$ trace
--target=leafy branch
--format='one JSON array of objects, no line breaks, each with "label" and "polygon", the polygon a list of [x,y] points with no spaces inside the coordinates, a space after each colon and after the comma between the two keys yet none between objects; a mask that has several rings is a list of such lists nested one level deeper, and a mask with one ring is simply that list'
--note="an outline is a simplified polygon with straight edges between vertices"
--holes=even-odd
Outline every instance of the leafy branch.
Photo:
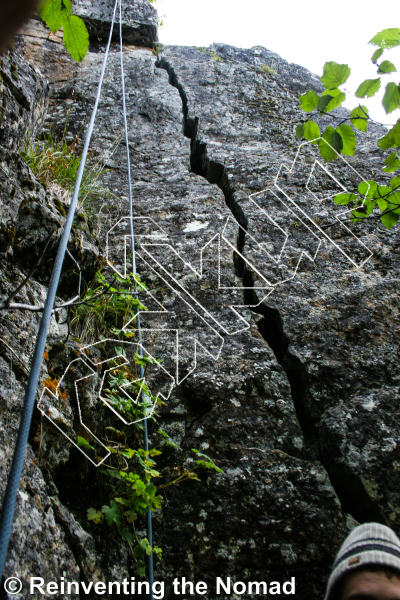
[{"label": "leafy branch", "polygon": [[[345,117],[329,114],[344,103],[346,94],[342,87],[346,82],[351,72],[350,66],[332,61],[325,63],[321,80],[325,89],[320,95],[311,90],[300,96],[300,107],[310,115],[303,122],[298,124],[296,130],[296,136],[299,140],[303,138],[318,146],[321,156],[327,163],[335,159],[340,155],[354,156],[357,142],[355,130],[367,132],[368,122],[373,120],[369,117],[368,108],[361,103],[351,111],[349,117]],[[354,192],[345,194],[338,194],[334,199],[335,203],[345,205],[352,203],[351,221],[359,221],[368,218],[374,218],[373,211],[376,205],[380,210],[380,220],[388,228],[394,227],[400,217],[400,196],[399,187],[400,177],[394,177],[388,185],[381,185],[374,181],[362,182]],[[382,77],[397,71],[395,65],[386,59],[378,63],[384,51],[400,45],[400,28],[392,28],[381,31],[370,40],[371,45],[378,46],[370,59],[377,68],[377,78],[364,80],[358,87],[354,95],[359,98],[371,98],[381,89]],[[391,149],[394,151],[384,160],[383,173],[392,173],[400,167],[400,118],[391,128],[377,143],[378,147],[384,151]],[[400,85],[392,81],[387,84],[381,101],[387,115],[400,108]],[[327,115],[341,121],[336,127],[329,126],[321,133],[317,123],[310,118],[315,114]]]},{"label": "leafy branch", "polygon": [[63,28],[63,39],[64,45],[74,60],[81,62],[86,55],[89,45],[89,35],[84,21],[79,17],[72,14],[72,4],[71,0],[44,0],[40,5],[38,9],[40,15],[53,34]]}]

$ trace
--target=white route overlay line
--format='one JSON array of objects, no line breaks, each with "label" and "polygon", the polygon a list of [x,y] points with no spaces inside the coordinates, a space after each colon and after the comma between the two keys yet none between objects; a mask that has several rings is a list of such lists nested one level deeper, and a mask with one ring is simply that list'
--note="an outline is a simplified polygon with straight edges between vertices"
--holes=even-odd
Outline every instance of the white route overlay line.
[{"label": "white route overlay line", "polygon": [[[152,415],[154,411],[159,397],[165,401],[169,398],[175,383],[173,378],[160,364],[156,365],[169,377],[171,381],[167,395],[158,392],[152,405],[141,418],[132,421],[128,421],[114,408],[103,394],[104,384],[108,374],[130,364],[130,361],[125,357],[117,354],[113,357],[103,361],[93,362],[86,354],[87,350],[97,346],[106,342],[115,342],[121,345],[121,340],[109,338],[84,347],[80,349],[82,356],[70,362],[58,383],[55,395],[48,387],[44,387],[40,398],[38,402],[38,408],[42,414],[48,418],[58,430],[96,466],[102,464],[111,453],[103,442],[96,437],[96,436],[83,421],[79,394],[78,383],[92,378],[97,374],[96,369],[113,361],[119,361],[120,364],[115,365],[104,371],[101,381],[98,396],[106,406],[116,414],[127,426],[139,422]],[[48,405],[45,401],[46,394],[60,402],[62,398],[61,386],[69,370],[72,370],[72,365],[79,363],[90,371],[89,375],[85,375],[74,380],[74,384],[77,402],[79,420],[81,424],[92,437],[96,443],[106,451],[106,455],[101,459],[95,461],[91,455],[63,430],[57,423],[61,421],[67,426],[69,426],[63,414],[53,405]],[[139,392],[135,400],[123,388],[123,386],[118,386],[118,390],[128,399],[134,404],[138,405]],[[146,383],[146,377],[137,379],[133,382],[141,381],[141,389]],[[129,345],[137,348],[138,344],[135,342],[124,341],[124,345]],[[144,349],[144,353],[150,358],[154,358]]]},{"label": "white route overlay line", "polygon": [[[304,211],[277,183],[283,169],[287,169],[288,173],[293,173],[295,168],[296,162],[302,147],[311,145],[311,142],[305,142],[300,145],[291,167],[289,169],[286,164],[282,163],[275,178],[274,183],[275,187],[279,190],[304,218],[310,221],[323,237],[329,240],[355,267],[360,268],[372,257],[373,253],[338,217],[351,214],[354,209],[348,209],[343,211],[337,215],[333,215],[335,220],[343,227],[347,230],[348,234],[352,236],[370,255],[365,260],[358,264],[308,215]],[[323,169],[328,176],[342,189],[344,193],[350,193],[328,170],[317,158],[313,164],[307,181],[306,188],[314,197],[318,201],[317,197],[312,190],[308,187],[316,165]],[[324,141],[327,145],[336,152],[337,156],[359,177],[361,181],[367,184],[367,190],[364,199],[363,206],[366,200],[370,186],[366,180],[355,170],[347,160],[332,147],[325,139]],[[315,141],[323,138],[319,137]]]},{"label": "white route overlay line", "polygon": [[[302,147],[309,146],[311,142],[301,143],[290,167],[282,162],[271,186],[249,196],[248,200],[256,210],[258,218],[270,223],[279,230],[284,239],[278,256],[274,257],[263,243],[256,239],[257,232],[243,229],[233,216],[228,217],[220,232],[215,233],[199,250],[200,266],[197,270],[182,257],[170,242],[166,231],[151,217],[122,217],[106,234],[106,259],[109,266],[122,278],[126,278],[130,272],[130,260],[126,250],[130,245],[130,235],[122,231],[131,219],[139,226],[145,226],[145,233],[135,232],[135,239],[140,241],[140,249],[135,253],[200,320],[220,343],[213,351],[193,335],[194,355],[191,367],[182,379],[179,375],[179,354],[180,342],[179,329],[141,328],[142,333],[170,333],[175,336],[174,353],[175,364],[174,375],[161,365],[157,365],[171,381],[167,394],[157,393],[156,400],[159,396],[168,401],[174,387],[179,385],[197,369],[197,348],[201,347],[206,354],[215,360],[219,360],[224,344],[224,335],[235,335],[250,328],[250,324],[235,308],[253,308],[259,305],[279,286],[295,278],[304,257],[315,263],[324,239],[328,241],[344,255],[355,268],[360,269],[374,254],[339,218],[352,213],[350,208],[331,216],[369,255],[359,264],[324,231],[284,190],[279,180],[284,170],[294,174]],[[127,425],[138,422],[153,414],[157,400],[141,419],[130,422],[114,408],[103,394],[103,389],[107,375],[130,363],[125,357],[117,356],[95,364],[86,354],[88,350],[106,342],[115,342],[121,344],[121,340],[106,339],[81,348],[82,357],[71,361],[60,380],[55,394],[45,387],[38,403],[38,408],[69,441],[83,453],[95,467],[101,464],[112,454],[83,422],[77,383],[93,377],[99,367],[120,358],[123,362],[104,371],[97,397],[119,418]],[[243,325],[231,332],[193,296],[168,268],[161,263],[151,250],[165,247],[200,280],[204,277],[203,266],[203,256],[209,245],[218,242],[218,290],[231,290],[260,289],[269,291],[257,304],[245,305],[228,304],[229,308]],[[313,252],[301,248],[297,262],[290,270],[290,275],[274,283],[262,273],[262,265],[256,265],[237,249],[226,234],[229,224],[242,229],[246,236],[267,259],[276,266],[284,264],[283,257],[291,236],[268,211],[257,203],[257,198],[267,191],[271,192],[286,210],[287,214],[299,221],[315,241],[316,247]],[[56,419],[66,420],[56,407],[48,405],[46,413],[44,399],[45,393],[60,401],[60,387],[72,365],[80,361],[91,373],[74,381],[80,422],[93,439],[107,454],[95,459],[57,424]],[[256,286],[247,288],[243,286],[224,286],[221,282],[221,241],[228,245],[252,270],[260,279]],[[323,170],[343,192],[349,192],[318,159],[314,159],[305,188],[319,202],[318,198],[309,187],[316,166]],[[110,258],[111,240],[121,242],[121,237],[124,245],[124,265],[115,265]],[[146,292],[157,305],[157,310],[138,311],[139,315],[170,314],[151,293]],[[118,390],[135,405],[139,404],[140,390],[135,397],[130,396],[121,385]],[[342,155],[335,151],[339,158],[363,181],[369,185]],[[134,332],[137,328],[130,328],[136,319],[136,314],[122,329],[126,332]],[[148,351],[142,340],[141,349],[146,356],[154,358]],[[123,345],[139,346],[138,342],[123,341]],[[146,382],[146,378],[138,379],[142,387]],[[285,203],[277,192],[285,197]]]}]

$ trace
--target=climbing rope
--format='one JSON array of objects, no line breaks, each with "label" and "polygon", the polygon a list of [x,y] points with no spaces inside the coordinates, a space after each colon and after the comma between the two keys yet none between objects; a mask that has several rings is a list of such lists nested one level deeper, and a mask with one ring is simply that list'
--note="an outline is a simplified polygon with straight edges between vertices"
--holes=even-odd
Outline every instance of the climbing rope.
[{"label": "climbing rope", "polygon": [[[130,154],[127,122],[126,105],[125,85],[124,78],[123,50],[122,39],[122,19],[121,8],[122,0],[119,0],[119,24],[120,46],[120,58],[122,87],[123,117],[126,148],[128,179],[128,187],[130,232],[132,263],[132,269],[133,275],[137,275],[136,266],[136,261],[135,242],[133,224],[133,204],[131,180]],[[151,551],[148,561],[150,600],[153,600],[153,552]],[[152,514],[150,509],[147,510],[147,533],[148,539],[151,549],[153,548],[152,537]],[[143,357],[142,340],[139,309],[138,308],[136,317],[137,321],[139,348],[139,356]],[[143,420],[144,426],[144,441],[145,451],[147,452],[149,448],[148,439],[148,429],[147,418]],[[145,374],[143,365],[140,366],[140,377],[143,380]],[[142,399],[144,404],[146,398],[142,391]],[[138,298],[137,292],[135,297]]]},{"label": "climbing rope", "polygon": [[[119,21],[122,87],[123,95],[123,113],[127,154],[131,235],[132,265],[133,274],[136,275],[135,248],[133,226],[133,205],[131,189],[130,158],[127,124],[123,62],[121,0],[115,0],[109,36],[103,62],[95,101],[84,146],[70,205],[53,268],[36,341],[30,372],[28,379],[18,434],[2,507],[0,523],[0,580],[3,574],[12,527],[19,484],[22,472],[40,373],[48,332],[61,272],[72,226],[85,165],[99,103],[111,42],[117,7],[119,2]],[[150,600],[153,600],[152,590],[153,578],[153,562],[151,553],[149,561]],[[152,526],[151,511],[148,510],[147,518],[148,540],[152,547]],[[145,450],[148,450],[147,418],[144,422]],[[140,351],[142,357],[140,317],[137,313]],[[141,366],[141,378],[145,375]]]}]

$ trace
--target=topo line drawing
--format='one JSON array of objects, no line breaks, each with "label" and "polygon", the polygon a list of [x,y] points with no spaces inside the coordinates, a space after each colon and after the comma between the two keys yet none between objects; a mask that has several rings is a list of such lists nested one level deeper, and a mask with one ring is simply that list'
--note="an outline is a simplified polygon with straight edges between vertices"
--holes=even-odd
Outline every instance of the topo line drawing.
[{"label": "topo line drawing", "polygon": [[[130,274],[131,221],[135,232],[136,259],[165,285],[174,298],[197,322],[197,328],[188,335],[181,327],[141,327],[143,355],[157,364],[158,373],[152,375],[150,384],[154,387],[154,400],[139,419],[130,421],[110,403],[105,387],[109,374],[116,374],[130,363],[127,357],[115,356],[104,361],[94,362],[90,357],[90,352],[107,342],[120,344],[121,340],[105,339],[81,348],[81,356],[70,363],[59,381],[56,393],[44,387],[37,408],[97,467],[111,454],[104,443],[96,437],[84,421],[81,408],[80,385],[93,379],[99,368],[103,372],[96,395],[126,425],[133,424],[153,414],[158,397],[167,402],[175,386],[181,385],[196,369],[199,351],[217,361],[221,354],[226,337],[238,334],[249,329],[250,323],[243,314],[247,309],[256,307],[285,283],[301,276],[301,266],[304,261],[315,262],[322,247],[331,246],[341,253],[352,267],[361,269],[374,254],[367,246],[344,222],[351,214],[351,210],[336,206],[331,200],[338,192],[320,198],[311,186],[320,171],[334,186],[343,192],[349,192],[321,161],[315,159],[305,172],[302,153],[312,142],[301,143],[291,165],[282,162],[271,185],[249,196],[244,203],[250,226],[245,230],[231,214],[221,225],[219,231],[209,233],[209,239],[200,238],[207,232],[205,227],[198,228],[198,269],[184,259],[169,237],[165,223],[160,224],[150,217],[121,217],[106,234],[106,260],[109,267],[122,279]],[[78,445],[68,432],[67,422],[57,407],[63,394],[62,389],[67,374],[78,366],[89,373],[74,380],[80,424],[93,440],[93,452]],[[253,287],[247,288],[232,280],[227,283],[222,276],[222,252],[235,252],[252,272],[256,280]],[[150,291],[139,289],[143,303],[150,302],[151,309],[139,312],[123,328],[124,332],[134,337],[136,316],[146,319],[174,318],[174,311],[165,308]],[[215,274],[215,296],[226,302],[211,311],[188,285],[188,281],[197,284],[196,292],[210,276],[205,265],[211,262],[214,269],[208,269]],[[133,381],[139,386],[133,396],[122,385],[118,388],[129,403],[140,407],[141,390],[148,382],[145,376]],[[295,177],[300,174],[306,182],[300,198],[293,197],[285,184],[286,177]],[[169,351],[164,365],[157,362],[157,346],[153,340],[161,336]],[[242,303],[244,289],[260,290],[262,298],[255,305]],[[236,237],[240,229],[247,240],[242,251],[238,251]],[[166,256],[180,266],[178,275],[165,261]],[[338,155],[361,181],[365,181],[342,155]],[[138,348],[138,341],[123,341],[125,348]],[[304,201],[308,194],[313,200],[311,210]],[[329,230],[342,232],[336,239],[329,234]],[[107,368],[107,363],[118,362]],[[191,231],[188,225],[183,231]],[[162,383],[157,385],[158,375]],[[183,350],[185,361],[181,360]]]}]

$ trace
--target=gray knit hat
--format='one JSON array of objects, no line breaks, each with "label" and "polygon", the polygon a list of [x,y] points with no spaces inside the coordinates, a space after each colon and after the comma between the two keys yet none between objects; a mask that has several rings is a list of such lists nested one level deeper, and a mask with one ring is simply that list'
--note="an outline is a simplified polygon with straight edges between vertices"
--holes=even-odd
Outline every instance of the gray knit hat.
[{"label": "gray knit hat", "polygon": [[345,540],[336,557],[328,583],[325,600],[330,600],[332,592],[337,582],[346,574],[365,565],[382,565],[382,567],[389,567],[398,571],[400,576],[400,540],[392,530],[387,526],[376,523],[368,523],[356,527],[348,536]]}]

